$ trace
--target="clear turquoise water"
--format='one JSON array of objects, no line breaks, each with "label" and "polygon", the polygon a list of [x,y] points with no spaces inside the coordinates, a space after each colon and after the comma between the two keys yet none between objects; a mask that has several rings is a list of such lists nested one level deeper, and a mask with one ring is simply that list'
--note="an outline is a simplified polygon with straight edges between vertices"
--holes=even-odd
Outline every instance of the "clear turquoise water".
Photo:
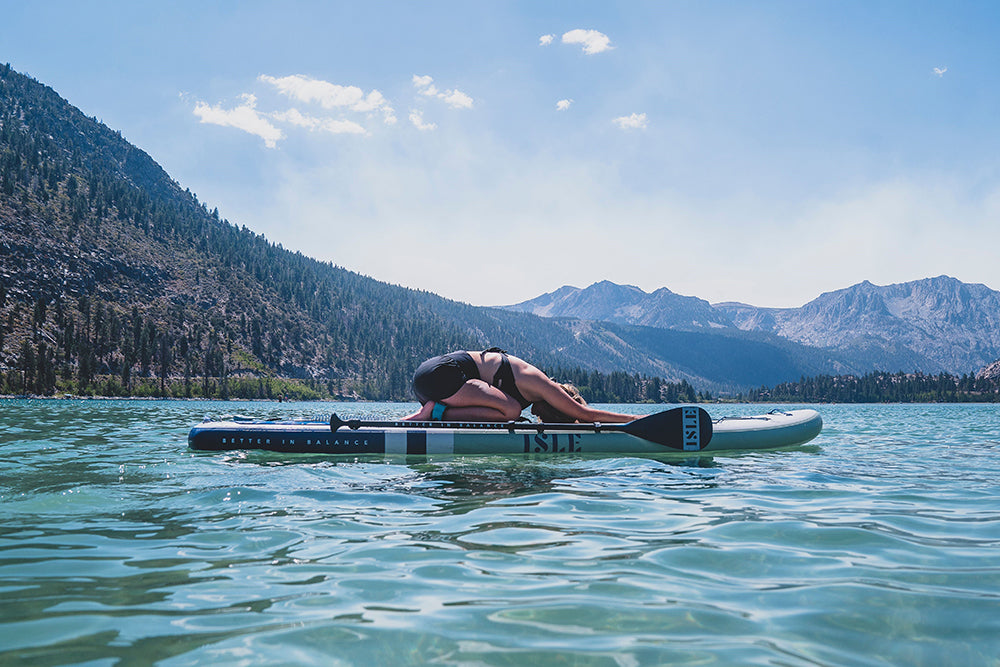
[{"label": "clear turquoise water", "polygon": [[[409,406],[384,404],[304,404],[0,400],[0,664],[177,665],[225,664],[418,665],[997,665],[1000,652],[1000,406],[820,406],[827,427],[813,445],[789,451],[694,459],[570,459],[332,462],[312,457],[196,453],[186,450],[186,431],[203,417],[237,413],[265,417],[399,415]],[[713,416],[760,413],[773,406],[711,406]],[[638,414],[653,406],[627,406]]]}]

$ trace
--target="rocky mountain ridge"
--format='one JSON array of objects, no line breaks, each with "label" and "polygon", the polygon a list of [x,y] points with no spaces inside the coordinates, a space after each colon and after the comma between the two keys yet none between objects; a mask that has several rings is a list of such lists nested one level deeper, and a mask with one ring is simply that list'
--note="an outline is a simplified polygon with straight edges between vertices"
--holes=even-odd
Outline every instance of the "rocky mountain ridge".
[{"label": "rocky mountain ridge", "polygon": [[637,287],[601,282],[584,289],[566,286],[546,295],[506,308],[547,316],[577,317],[682,330],[736,330],[776,335],[784,339],[837,353],[850,365],[867,370],[973,373],[1000,358],[1000,293],[983,285],[964,283],[947,275],[882,287],[867,281],[822,295],[799,308],[763,308],[741,303],[710,303],[702,299],[674,294],[664,288],[649,294]]},{"label": "rocky mountain ridge", "polygon": [[995,382],[1000,381],[1000,360],[995,362],[980,370],[976,375],[977,379]]},{"label": "rocky mountain ridge", "polygon": [[526,312],[545,317],[572,317],[625,324],[694,331],[698,330],[732,328],[733,324],[725,313],[721,313],[705,300],[694,297],[679,295],[663,287],[649,294],[637,287],[628,285],[619,285],[609,281],[600,281],[584,289],[567,286],[523,303],[504,307],[511,310]]}]

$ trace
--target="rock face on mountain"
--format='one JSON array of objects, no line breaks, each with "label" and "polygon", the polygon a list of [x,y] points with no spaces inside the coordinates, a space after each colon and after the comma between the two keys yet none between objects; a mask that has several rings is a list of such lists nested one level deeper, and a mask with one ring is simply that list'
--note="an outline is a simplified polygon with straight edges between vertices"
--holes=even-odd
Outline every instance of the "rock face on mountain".
[{"label": "rock face on mountain", "polygon": [[850,365],[871,370],[970,373],[1000,357],[1000,293],[980,284],[968,284],[947,276],[879,287],[867,281],[844,289],[827,293],[799,308],[775,309],[736,303],[711,304],[698,298],[681,296],[662,288],[650,294],[636,287],[599,283],[584,289],[567,287],[508,308],[548,316],[568,316],[681,330],[730,329],[771,334],[799,343],[836,352]]},{"label": "rock face on mountain", "polygon": [[800,308],[786,309],[758,309],[740,304],[716,304],[716,308],[728,316],[742,330],[769,332],[800,343],[839,351],[872,367],[883,370],[914,370],[960,373],[972,372],[1000,356],[1000,293],[980,284],[967,284],[947,276],[879,287],[867,281],[848,288],[824,294]]},{"label": "rock face on mountain", "polygon": [[693,330],[732,328],[733,324],[725,314],[713,308],[709,302],[695,297],[678,295],[663,287],[649,294],[637,287],[620,285],[607,281],[602,281],[583,289],[567,286],[529,301],[504,307],[509,310],[526,312],[545,317],[568,317],[670,329]]},{"label": "rock face on mountain", "polygon": [[1000,359],[990,364],[976,373],[976,379],[995,381],[993,382],[1000,380]]}]

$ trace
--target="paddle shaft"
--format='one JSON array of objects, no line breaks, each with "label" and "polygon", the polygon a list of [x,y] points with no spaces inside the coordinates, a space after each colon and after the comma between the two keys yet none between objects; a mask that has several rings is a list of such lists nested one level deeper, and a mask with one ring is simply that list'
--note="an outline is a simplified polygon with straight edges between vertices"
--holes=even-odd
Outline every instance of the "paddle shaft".
[{"label": "paddle shaft", "polygon": [[570,430],[574,431],[587,430],[599,431],[604,430],[623,430],[615,427],[621,425],[597,423],[545,423],[522,421],[490,422],[415,421],[400,420],[396,421],[385,421],[352,419],[342,420],[334,413],[330,418],[331,430],[336,431],[345,426],[351,429],[356,429],[364,427],[385,428],[436,429],[505,430],[509,431],[526,430],[539,432],[557,430]]},{"label": "paddle shaft", "polygon": [[623,423],[606,424],[602,423],[540,423],[511,421],[499,422],[393,421],[362,420],[358,419],[341,420],[335,413],[330,416],[330,427],[333,432],[345,426],[351,429],[366,427],[420,429],[460,429],[520,431],[534,431],[540,433],[547,431],[620,431],[667,447],[689,451],[698,451],[708,444],[712,433],[712,422],[707,412],[700,408],[687,406],[672,409]]}]

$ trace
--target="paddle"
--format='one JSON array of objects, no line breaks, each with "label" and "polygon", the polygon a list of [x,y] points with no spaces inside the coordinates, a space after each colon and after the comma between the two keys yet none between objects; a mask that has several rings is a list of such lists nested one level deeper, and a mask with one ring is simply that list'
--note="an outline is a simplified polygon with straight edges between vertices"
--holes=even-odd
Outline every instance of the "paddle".
[{"label": "paddle", "polygon": [[704,409],[693,406],[684,406],[657,413],[625,423],[605,424],[509,422],[386,421],[376,421],[355,419],[343,420],[333,413],[330,418],[330,427],[333,432],[345,426],[351,429],[366,427],[386,428],[504,430],[513,432],[518,430],[549,431],[589,431],[600,432],[613,431],[624,432],[636,437],[674,449],[689,451],[699,451],[708,444],[712,436],[712,419]]}]

